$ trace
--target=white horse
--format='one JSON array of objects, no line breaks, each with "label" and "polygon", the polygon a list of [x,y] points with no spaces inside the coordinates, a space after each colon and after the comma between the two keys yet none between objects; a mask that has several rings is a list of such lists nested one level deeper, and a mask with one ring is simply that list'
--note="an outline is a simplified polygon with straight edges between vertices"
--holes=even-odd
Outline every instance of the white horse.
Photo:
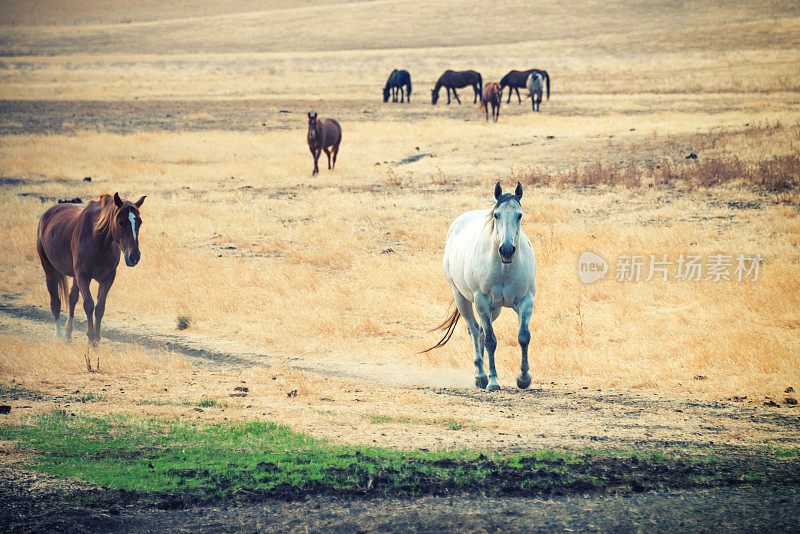
[{"label": "white horse", "polygon": [[[475,385],[490,391],[499,390],[494,358],[497,343],[492,324],[503,307],[511,308],[518,314],[519,322],[518,340],[521,348],[521,364],[517,382],[518,388],[525,389],[531,384],[527,355],[530,338],[529,324],[534,304],[536,264],[531,242],[520,228],[522,187],[518,182],[514,194],[503,193],[499,181],[494,190],[496,205],[490,210],[477,210],[462,214],[450,226],[447,236],[443,264],[445,275],[451,285],[456,308],[438,328],[446,332],[444,336],[431,350],[443,346],[452,335],[459,317],[464,317],[475,347]],[[488,355],[489,373],[487,378],[483,363],[484,348]]]},{"label": "white horse", "polygon": [[532,101],[532,109],[534,112],[539,111],[539,107],[542,100],[543,86],[543,77],[540,73],[534,72],[529,75],[529,76],[526,82],[526,86],[529,92],[529,96]]}]

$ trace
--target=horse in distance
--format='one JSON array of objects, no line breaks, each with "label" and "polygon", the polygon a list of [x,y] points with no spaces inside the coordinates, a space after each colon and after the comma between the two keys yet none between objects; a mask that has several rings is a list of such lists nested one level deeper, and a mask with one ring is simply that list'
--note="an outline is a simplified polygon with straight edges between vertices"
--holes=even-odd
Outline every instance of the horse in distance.
[{"label": "horse in distance", "polygon": [[[62,297],[68,304],[69,314],[64,335],[69,342],[72,338],[74,310],[79,297],[83,297],[83,305],[87,318],[87,335],[91,344],[96,345],[100,338],[101,322],[104,314],[107,295],[115,279],[117,267],[122,253],[127,266],[134,267],[140,261],[139,237],[142,221],[139,211],[146,197],[142,196],[135,202],[124,200],[116,193],[112,195],[104,193],[95,201],[89,201],[85,208],[70,203],[58,204],[48,209],[39,219],[36,247],[44,271],[57,337],[62,337],[59,321]],[[96,280],[99,285],[96,305],[90,292],[90,280]],[[75,278],[68,294],[66,277]]]},{"label": "horse in distance", "polygon": [[383,102],[386,103],[391,95],[393,104],[398,101],[398,91],[400,96],[400,102],[404,103],[404,89],[406,94],[406,100],[409,104],[412,90],[411,79],[409,72],[405,70],[399,70],[395,69],[389,76],[383,91]]},{"label": "horse in distance", "polygon": [[[522,187],[518,182],[514,193],[503,193],[499,181],[494,188],[495,203],[493,209],[470,211],[459,216],[451,225],[447,234],[442,268],[453,292],[455,309],[437,329],[446,332],[441,340],[425,352],[444,346],[452,335],[460,317],[464,318],[474,345],[475,383],[477,387],[495,391],[499,389],[494,359],[497,343],[492,324],[505,306],[517,312],[519,322],[518,341],[521,348],[521,363],[516,386],[525,390],[531,383],[528,360],[528,348],[530,340],[529,324],[534,304],[536,263],[531,243],[520,227],[523,214],[521,203]],[[484,351],[488,356],[488,377],[484,369]]]},{"label": "horse in distance", "polygon": [[494,82],[485,84],[479,108],[479,112],[483,110],[486,116],[486,120],[488,123],[488,108],[491,104],[493,121],[497,122],[499,116],[502,97],[502,92],[498,83]]},{"label": "horse in distance", "polygon": [[532,104],[532,110],[536,112],[540,111],[540,106],[542,99],[543,76],[539,72],[534,72],[529,75],[526,84]]},{"label": "horse in distance", "polygon": [[482,85],[482,79],[481,74],[473,70],[459,71],[446,70],[437,81],[434,88],[431,92],[433,106],[437,103],[441,87],[445,87],[447,91],[448,105],[451,103],[450,94],[451,90],[456,100],[461,104],[455,89],[470,86],[474,89],[474,97],[473,104],[475,104],[481,93]]},{"label": "horse in distance", "polygon": [[521,99],[519,89],[526,87],[527,80],[530,74],[537,71],[542,77],[545,82],[547,98],[549,101],[550,91],[550,79],[549,75],[546,71],[538,69],[529,69],[525,71],[512,70],[503,77],[500,82],[501,90],[505,90],[505,87],[509,87],[509,94],[507,102],[509,104],[513,92],[516,91],[519,103],[521,103]]},{"label": "horse in distance", "polygon": [[[334,119],[319,119],[316,112],[312,113],[308,112],[308,127],[307,140],[308,146],[314,159],[314,167],[312,175],[316,175],[319,171],[318,164],[318,160],[322,151],[326,153],[328,160],[328,169],[332,170],[335,166],[336,161],[342,136],[341,128],[338,122]],[[333,155],[331,164],[331,151]]]}]

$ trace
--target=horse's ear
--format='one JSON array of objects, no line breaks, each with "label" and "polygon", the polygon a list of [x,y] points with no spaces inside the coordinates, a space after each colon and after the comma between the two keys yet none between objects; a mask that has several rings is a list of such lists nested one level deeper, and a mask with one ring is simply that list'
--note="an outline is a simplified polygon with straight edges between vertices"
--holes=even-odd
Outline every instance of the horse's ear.
[{"label": "horse's ear", "polygon": [[115,192],[114,197],[114,202],[117,207],[122,207],[123,203],[122,199],[119,197],[118,192]]},{"label": "horse's ear", "polygon": [[140,199],[135,202],[134,205],[138,208],[140,208],[146,198],[146,195],[143,195]]},{"label": "horse's ear", "polygon": [[494,191],[494,196],[496,200],[499,200],[502,194],[502,189],[499,181],[498,181],[495,186]]},{"label": "horse's ear", "polygon": [[518,182],[514,193],[518,201],[521,200],[523,193],[522,187],[520,182]]},{"label": "horse's ear", "polygon": [[311,112],[308,112],[307,114],[309,119],[313,118],[312,117],[312,116]]}]

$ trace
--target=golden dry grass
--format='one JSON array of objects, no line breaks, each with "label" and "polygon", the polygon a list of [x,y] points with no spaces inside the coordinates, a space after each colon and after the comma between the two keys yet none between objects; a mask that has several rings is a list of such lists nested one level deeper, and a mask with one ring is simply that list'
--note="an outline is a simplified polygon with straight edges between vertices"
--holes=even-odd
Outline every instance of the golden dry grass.
[{"label": "golden dry grass", "polygon": [[[350,3],[329,25],[347,33],[336,50],[309,54],[309,27],[339,6],[317,5],[272,11],[275,1],[253,16],[211,8],[200,20],[153,17],[128,5],[133,24],[101,12],[97,21],[81,10],[77,26],[58,13],[34,29],[25,13],[4,19],[24,25],[0,27],[0,48],[16,57],[0,58],[0,98],[31,100],[181,100],[206,103],[189,120],[215,120],[217,100],[252,99],[262,106],[247,131],[136,131],[128,135],[84,130],[76,117],[76,133],[4,136],[0,145],[0,176],[22,179],[22,184],[1,186],[0,291],[10,302],[47,307],[47,297],[34,247],[36,220],[47,205],[34,196],[91,199],[106,190],[132,197],[149,194],[143,210],[142,261],[133,271],[122,266],[110,296],[104,325],[172,335],[178,315],[188,316],[192,326],[180,335],[212,347],[236,346],[301,365],[393,381],[468,384],[471,374],[471,345],[461,329],[446,348],[421,357],[416,353],[436,341],[427,329],[441,320],[450,295],[440,264],[447,226],[462,211],[488,205],[492,185],[532,167],[554,174],[598,161],[614,166],[680,160],[691,151],[719,158],[735,156],[750,164],[797,153],[800,17],[791,2],[767,7],[731,1],[688,22],[673,8],[648,6],[648,17],[615,3],[599,18],[576,16],[573,1],[555,8],[540,38],[520,37],[509,47],[489,25],[474,21],[475,35],[466,43],[424,22],[443,9],[458,21],[481,20],[466,7],[455,11],[442,2],[415,3],[396,49],[386,49],[383,26],[373,27],[374,12],[356,16]],[[780,196],[739,183],[707,190],[527,187],[524,229],[532,239],[539,264],[531,357],[533,381],[710,396],[777,395],[788,385],[800,385],[800,220],[796,195]],[[765,259],[758,283],[580,283],[576,275],[577,257],[589,248],[612,260],[622,254],[761,254]],[[445,67],[477,67],[488,81],[530,63],[549,69],[554,81],[552,99],[533,117],[528,103],[503,105],[498,125],[484,125],[462,91],[463,106],[430,106],[427,90]],[[337,170],[311,178],[303,115],[311,107],[343,119],[344,138]],[[497,323],[501,384],[511,387],[518,362],[515,316],[506,310]],[[377,95],[390,68],[409,66],[416,89],[410,106],[379,104]],[[510,4],[498,15],[512,31],[528,21],[531,7]],[[35,367],[59,345],[47,342],[33,352],[29,365]],[[401,3],[380,1],[374,6],[393,21]],[[11,338],[1,342],[15,358],[15,369],[25,368]],[[265,18],[280,31],[262,42]],[[728,202],[755,201],[760,208],[739,210]],[[216,36],[213,47],[195,42],[209,33]],[[400,160],[420,154],[434,154],[407,165]],[[270,114],[286,107],[293,112],[273,120]]]}]

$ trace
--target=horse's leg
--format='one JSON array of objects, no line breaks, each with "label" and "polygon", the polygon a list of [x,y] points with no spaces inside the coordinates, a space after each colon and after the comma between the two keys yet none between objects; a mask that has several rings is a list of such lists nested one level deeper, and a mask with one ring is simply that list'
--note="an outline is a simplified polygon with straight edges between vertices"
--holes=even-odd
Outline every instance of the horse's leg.
[{"label": "horse's leg", "polygon": [[528,348],[530,340],[530,334],[529,325],[534,303],[533,295],[528,293],[516,307],[519,320],[519,328],[518,339],[521,349],[521,361],[520,372],[517,378],[517,384],[520,389],[525,389],[529,387],[531,382],[531,376],[529,372],[528,355]]},{"label": "horse's leg", "polygon": [[483,364],[483,357],[484,351],[483,338],[480,327],[474,316],[472,303],[468,300],[454,287],[453,292],[455,303],[459,312],[466,322],[471,337],[473,342],[475,353],[474,363],[475,367],[475,385],[480,388],[486,388],[488,380]]},{"label": "horse's leg", "polygon": [[47,258],[41,243],[37,239],[37,250],[45,275],[46,285],[50,298],[51,312],[54,319],[56,334],[58,338],[62,337],[61,329],[59,323],[61,308],[61,302],[59,292],[59,282],[61,275],[50,262]]},{"label": "horse's leg", "polygon": [[518,86],[515,89],[517,97],[518,97],[518,104],[521,104],[521,99]]},{"label": "horse's leg", "polygon": [[87,317],[87,336],[92,344],[96,344],[95,332],[93,316],[95,306],[94,301],[90,293],[90,278],[86,275],[76,270],[75,274],[76,276],[75,281],[78,286],[80,294],[83,299],[83,307]]},{"label": "horse's leg", "polygon": [[327,147],[323,149],[327,157],[328,161],[328,168],[330,171],[331,167],[331,156],[330,151]]},{"label": "horse's leg", "polygon": [[108,279],[100,283],[99,284],[98,297],[97,304],[95,308],[95,340],[100,341],[100,334],[101,324],[105,308],[106,298],[115,278],[115,271]]},{"label": "horse's leg", "polygon": [[312,174],[312,176],[318,174],[319,171],[318,166],[318,159],[320,155],[320,151],[318,149],[314,148],[310,148],[311,153],[314,160],[314,168]]},{"label": "horse's leg", "polygon": [[448,98],[447,105],[450,105],[451,101],[450,96],[450,88],[448,87],[446,87],[447,95]]},{"label": "horse's leg", "polygon": [[72,332],[73,328],[74,312],[79,296],[79,290],[77,280],[73,280],[72,286],[69,295],[69,313],[66,328],[65,337],[67,341],[72,341]]},{"label": "horse's leg", "polygon": [[339,142],[337,142],[333,147],[333,164],[331,168],[334,169],[335,167],[337,157],[339,148]]},{"label": "horse's leg", "polygon": [[400,103],[404,103],[405,101],[405,87],[401,85],[398,89],[399,90],[400,98]]},{"label": "horse's leg", "polygon": [[540,111],[540,106],[542,99],[542,93],[540,92],[537,96],[537,112]]},{"label": "horse's leg", "polygon": [[461,104],[461,103],[460,99],[457,94],[455,86],[454,88],[453,86],[452,90],[454,98],[456,99],[459,104],[460,106]]},{"label": "horse's leg", "polygon": [[480,90],[478,86],[476,84],[474,87],[473,85],[474,93],[474,97],[473,104],[475,104],[479,95]]},{"label": "horse's leg", "polygon": [[62,338],[61,326],[59,322],[61,310],[61,300],[59,294],[59,282],[60,274],[53,267],[50,271],[45,270],[46,285],[50,298],[51,313],[53,315],[57,337]]},{"label": "horse's leg", "polygon": [[476,299],[475,306],[482,330],[485,349],[488,356],[488,365],[489,369],[487,390],[492,391],[496,391],[500,389],[497,379],[497,375],[495,367],[494,357],[497,344],[497,340],[493,331],[492,322],[499,312],[499,310],[491,311],[491,297],[487,295],[479,294]]}]

